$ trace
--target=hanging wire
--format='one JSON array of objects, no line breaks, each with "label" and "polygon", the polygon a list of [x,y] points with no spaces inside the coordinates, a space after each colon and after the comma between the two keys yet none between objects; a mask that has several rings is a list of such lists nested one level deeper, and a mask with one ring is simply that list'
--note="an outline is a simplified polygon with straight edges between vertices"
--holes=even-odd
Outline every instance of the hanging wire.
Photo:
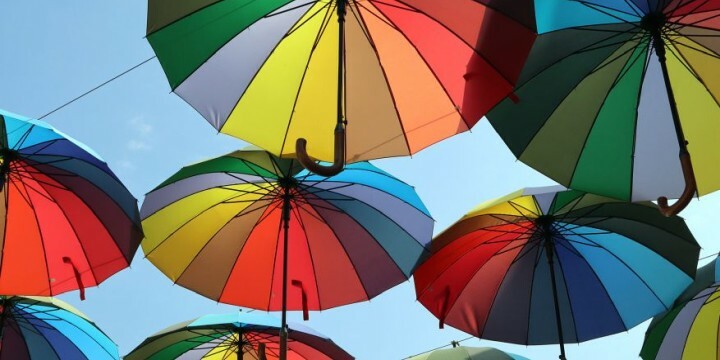
[{"label": "hanging wire", "polygon": [[402,359],[407,359],[421,355],[438,350],[448,347],[458,345],[462,342],[476,338],[473,336],[471,336],[458,341],[453,340],[449,343],[445,345],[434,348],[420,353],[405,357],[405,358]]},{"label": "hanging wire", "polygon": [[718,256],[719,254],[720,256],[720,252],[716,252],[700,258],[699,259],[700,261],[714,257]]},{"label": "hanging wire", "polygon": [[60,110],[95,91],[99,89],[113,81],[125,75],[147,63],[156,58],[156,56],[153,56],[126,70],[106,81],[89,90],[84,93],[57,107],[49,112],[37,118],[39,121],[46,117]]}]

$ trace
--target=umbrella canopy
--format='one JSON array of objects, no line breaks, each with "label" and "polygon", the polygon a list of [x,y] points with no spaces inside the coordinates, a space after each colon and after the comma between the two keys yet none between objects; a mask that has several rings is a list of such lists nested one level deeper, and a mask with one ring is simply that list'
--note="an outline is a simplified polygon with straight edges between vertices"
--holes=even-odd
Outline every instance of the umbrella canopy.
[{"label": "umbrella canopy", "polygon": [[234,1],[188,0],[181,7],[171,0],[149,0],[147,36],[167,76],[173,91],[196,109],[218,130],[245,140],[278,155],[296,154],[296,138],[308,139],[308,153],[315,159],[333,161],[338,157],[332,129],[343,131],[347,124],[346,155],[340,159],[348,162],[412,154],[434,143],[471,127],[495,104],[510,93],[535,37],[533,0],[514,1],[510,7],[505,0],[332,0]]},{"label": "umbrella canopy", "polygon": [[720,24],[716,15],[720,8],[720,1],[694,0],[681,1],[639,0],[625,1],[588,0],[584,1],[547,1],[542,11],[548,21],[538,21],[539,35],[518,82],[516,93],[525,102],[504,101],[488,114],[489,120],[511,150],[520,160],[567,187],[624,200],[639,201],[684,197],[683,208],[694,194],[703,195],[720,189],[720,152],[715,150],[720,137],[720,105],[720,82],[715,74],[720,62]]},{"label": "umbrella canopy", "polygon": [[[259,313],[236,313],[238,314],[207,315],[191,321],[181,323],[159,332],[144,341],[124,358],[128,360],[159,360],[180,358],[185,360],[204,359],[231,359],[256,360],[261,358],[260,353],[264,351],[265,359],[278,359],[278,331],[281,325],[279,319]],[[304,326],[292,324],[289,328],[289,351],[288,355],[290,359],[327,360],[348,360],[354,358],[324,335]]]},{"label": "umbrella canopy", "polygon": [[43,123],[0,111],[0,156],[1,192],[5,205],[0,207],[0,244],[2,255],[0,262],[0,294],[53,295],[98,284],[129,265],[139,245],[142,235],[136,200],[98,156],[80,143]]},{"label": "umbrella canopy", "polygon": [[118,348],[100,329],[83,314],[69,305],[57,299],[37,297],[2,296],[0,300],[0,360],[16,360],[45,359],[50,360],[71,359],[76,360],[119,359]]},{"label": "umbrella canopy", "polygon": [[488,347],[474,347],[459,346],[449,349],[445,349],[437,350],[408,358],[406,360],[530,360],[518,355],[507,353],[497,349]]},{"label": "umbrella canopy", "polygon": [[523,190],[480,205],[434,239],[431,246],[432,256],[417,269],[414,277],[418,300],[443,322],[480,338],[520,344],[549,344],[585,341],[627,330],[672,306],[673,302],[694,277],[699,247],[682,219],[677,217],[665,218],[651,203],[633,204],[575,191],[552,191],[546,188]]},{"label": "umbrella canopy", "polygon": [[717,359],[717,352],[720,345],[718,341],[720,324],[720,304],[717,300],[720,295],[720,276],[717,265],[718,259],[700,268],[695,281],[678,299],[674,308],[667,312],[655,318],[648,329],[640,356],[646,360],[676,359],[678,360]]}]

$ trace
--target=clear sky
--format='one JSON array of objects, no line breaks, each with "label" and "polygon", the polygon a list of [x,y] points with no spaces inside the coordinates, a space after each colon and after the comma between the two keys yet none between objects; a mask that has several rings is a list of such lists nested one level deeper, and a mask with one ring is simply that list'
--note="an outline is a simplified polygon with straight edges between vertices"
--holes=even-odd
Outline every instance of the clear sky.
[{"label": "clear sky", "polygon": [[[38,117],[117,74],[153,56],[152,51],[144,38],[147,0],[0,0],[0,108],[30,117]],[[153,60],[77,102],[43,119],[100,153],[141,202],[145,193],[185,164],[243,147],[245,143],[217,133],[205,120],[171,92],[158,62]],[[440,232],[477,203],[526,187],[549,185],[553,183],[517,161],[484,120],[470,133],[463,134],[423,151],[413,158],[376,161],[377,165],[415,186],[436,220],[436,232]],[[79,302],[77,292],[60,296],[87,314],[119,344],[121,354],[126,354],[146,337],[167,326],[205,314],[237,311],[236,307],[220,305],[173,284],[144,259],[140,250],[130,269],[120,272],[97,288],[87,289],[87,301]],[[437,330],[437,320],[416,301],[412,282],[407,282],[370,301],[312,314],[307,325],[327,335],[359,359],[398,359],[469,337],[463,333],[449,328]],[[626,333],[567,347],[569,359],[637,359],[647,323]],[[715,194],[696,201],[683,213],[703,248],[702,255],[716,253],[720,247],[713,226],[720,203],[720,195]],[[462,344],[473,346],[493,346],[534,359],[557,359],[557,346],[527,347],[472,339]],[[290,314],[291,321],[301,321],[301,314]]]}]

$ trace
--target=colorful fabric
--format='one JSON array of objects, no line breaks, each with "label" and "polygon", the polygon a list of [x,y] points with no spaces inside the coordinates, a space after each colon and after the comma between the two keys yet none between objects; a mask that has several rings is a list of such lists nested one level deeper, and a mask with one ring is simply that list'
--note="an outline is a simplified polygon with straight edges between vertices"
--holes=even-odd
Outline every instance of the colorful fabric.
[{"label": "colorful fabric", "polygon": [[236,152],[183,168],[147,195],[141,210],[146,237],[142,244],[146,257],[174,282],[209,298],[225,303],[266,310],[281,310],[283,242],[282,209],[286,189],[290,199],[288,285],[289,290],[287,310],[319,310],[367,300],[408,279],[427,252],[425,247],[432,237],[433,220],[412,187],[366,162],[352,164],[336,176],[325,178],[305,171],[296,160],[278,158],[264,151],[249,150]]},{"label": "colorful fabric", "polygon": [[408,358],[407,360],[530,360],[526,358],[518,355],[503,352],[495,348],[483,347],[471,347],[460,346],[449,349],[442,349],[419,355]]},{"label": "colorful fabric", "polygon": [[670,308],[679,294],[693,281],[700,248],[680,217],[665,218],[652,203],[626,203],[576,191],[564,191],[556,189],[526,189],[480,205],[434,239],[431,246],[431,256],[415,273],[414,280],[418,299],[429,311],[449,325],[483,339],[522,344],[555,344],[559,343],[547,249],[552,249],[558,301],[565,344],[581,342],[625,331]]}]

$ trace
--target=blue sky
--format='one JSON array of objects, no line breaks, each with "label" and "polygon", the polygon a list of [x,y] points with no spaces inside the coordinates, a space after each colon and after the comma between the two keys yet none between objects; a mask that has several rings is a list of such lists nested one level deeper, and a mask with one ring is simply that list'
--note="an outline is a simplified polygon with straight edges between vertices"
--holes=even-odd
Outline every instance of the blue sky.
[{"label": "blue sky", "polygon": [[[1,0],[0,8],[0,108],[31,117],[38,117],[115,75],[154,55],[145,39],[146,0]],[[185,164],[243,147],[244,142],[219,134],[178,97],[171,93],[159,64],[153,60],[77,102],[43,119],[96,150],[141,201],[145,193]],[[415,186],[436,220],[436,232],[442,230],[476,204],[524,187],[551,185],[550,181],[515,160],[486,122],[481,122],[472,133],[463,134],[428,149],[412,158],[379,161],[374,163]],[[98,287],[87,291],[88,300],[80,302],[75,292],[61,296],[87,314],[120,345],[121,354],[125,354],[149,335],[172,324],[209,313],[238,311],[236,307],[217,304],[171,283],[145,259],[140,251],[131,268],[119,273]],[[412,283],[406,282],[371,301],[312,314],[308,325],[328,335],[359,359],[398,359],[468,337],[463,333],[449,328],[437,330],[437,320],[416,301]],[[626,333],[567,347],[569,359],[637,359],[646,323]],[[714,194],[695,202],[683,213],[703,248],[702,255],[716,253],[720,248],[713,226],[715,212],[720,208],[720,195]],[[557,359],[557,346],[525,347],[472,339],[462,344],[473,346],[493,346],[534,359]],[[301,321],[301,314],[290,314],[290,320]]]}]

